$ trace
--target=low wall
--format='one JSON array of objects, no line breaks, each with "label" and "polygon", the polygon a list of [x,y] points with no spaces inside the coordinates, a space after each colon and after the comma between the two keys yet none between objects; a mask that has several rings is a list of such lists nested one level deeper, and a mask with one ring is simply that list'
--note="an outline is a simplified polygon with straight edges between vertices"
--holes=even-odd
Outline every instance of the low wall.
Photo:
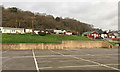
[{"label": "low wall", "polygon": [[2,45],[2,49],[5,50],[14,49],[12,50],[17,50],[21,49],[19,50],[33,49],[66,49],[81,48],[112,48],[112,45],[104,41],[61,41],[63,42],[59,44],[51,43],[3,43]]}]

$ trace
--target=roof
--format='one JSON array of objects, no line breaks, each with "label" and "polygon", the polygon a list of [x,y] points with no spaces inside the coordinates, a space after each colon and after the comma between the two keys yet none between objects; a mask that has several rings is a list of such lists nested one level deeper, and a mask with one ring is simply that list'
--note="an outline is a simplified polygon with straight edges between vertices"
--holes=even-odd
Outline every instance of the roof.
[{"label": "roof", "polygon": [[91,31],[89,32],[85,32],[82,34],[89,34],[95,32],[99,33],[96,31]]},{"label": "roof", "polygon": [[66,31],[66,33],[73,33],[70,31]]},{"label": "roof", "polygon": [[7,29],[18,30],[23,30],[25,28],[15,28],[7,27],[3,27],[3,29]]},{"label": "roof", "polygon": [[108,34],[111,36],[116,36],[113,34]]}]

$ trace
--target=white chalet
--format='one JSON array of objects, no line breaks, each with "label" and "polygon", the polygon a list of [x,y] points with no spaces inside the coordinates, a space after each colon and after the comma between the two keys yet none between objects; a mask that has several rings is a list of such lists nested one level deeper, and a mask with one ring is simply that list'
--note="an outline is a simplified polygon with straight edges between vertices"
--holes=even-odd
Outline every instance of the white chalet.
[{"label": "white chalet", "polygon": [[5,27],[0,27],[0,32],[5,33],[21,33],[21,34],[25,33],[24,30],[24,28],[17,28]]},{"label": "white chalet", "polygon": [[57,34],[64,33],[67,31],[65,30],[53,30],[53,32]]},{"label": "white chalet", "polygon": [[25,32],[28,33],[32,33],[32,29],[25,29]]}]

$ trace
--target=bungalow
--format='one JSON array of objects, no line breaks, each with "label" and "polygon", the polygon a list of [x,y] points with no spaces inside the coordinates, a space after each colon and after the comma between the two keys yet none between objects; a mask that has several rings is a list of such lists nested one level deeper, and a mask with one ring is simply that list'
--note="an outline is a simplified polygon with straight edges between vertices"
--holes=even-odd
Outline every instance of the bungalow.
[{"label": "bungalow", "polygon": [[63,34],[67,31],[65,30],[53,30],[53,33],[58,34]]},{"label": "bungalow", "polygon": [[115,38],[120,38],[119,34],[120,35],[119,33],[115,33],[113,34],[117,37]]},{"label": "bungalow", "polygon": [[84,36],[88,37],[88,35],[92,32],[85,32],[81,35]]},{"label": "bungalow", "polygon": [[5,27],[0,27],[0,31],[3,33],[21,33],[21,34],[25,33],[25,32],[24,28],[17,28]]},{"label": "bungalow", "polygon": [[109,38],[115,38],[116,36],[112,33],[110,33],[109,36]]},{"label": "bungalow", "polygon": [[58,34],[62,33],[62,30],[54,30],[52,31],[56,34]]},{"label": "bungalow", "polygon": [[72,35],[72,32],[71,31],[67,31],[66,30],[65,35]]},{"label": "bungalow", "polygon": [[34,30],[34,33],[37,34],[41,31],[39,30]]},{"label": "bungalow", "polygon": [[102,33],[101,36],[103,38],[108,38],[108,33],[106,31]]},{"label": "bungalow", "polygon": [[32,33],[32,29],[25,29],[25,32],[28,33]]},{"label": "bungalow", "polygon": [[99,33],[98,33],[94,31],[92,32],[89,34],[88,33],[89,38],[93,38],[94,39],[98,37],[99,37]]}]

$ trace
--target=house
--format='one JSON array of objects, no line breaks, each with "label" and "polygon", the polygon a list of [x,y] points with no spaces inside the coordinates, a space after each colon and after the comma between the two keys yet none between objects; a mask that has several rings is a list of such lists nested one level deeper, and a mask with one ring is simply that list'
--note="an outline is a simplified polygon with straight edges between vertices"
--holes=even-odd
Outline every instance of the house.
[{"label": "house", "polygon": [[53,30],[53,33],[58,34],[63,34],[67,31],[65,30]]},{"label": "house", "polygon": [[117,37],[115,38],[120,38],[119,34],[120,35],[119,33],[112,33]]},{"label": "house", "polygon": [[93,38],[94,39],[100,36],[99,33],[98,33],[94,31],[92,32],[89,34],[88,33],[89,38]]},{"label": "house", "polygon": [[88,37],[88,35],[92,32],[85,32],[81,35],[84,36]]},{"label": "house", "polygon": [[109,36],[109,38],[116,38],[116,36],[112,33],[110,33]]},{"label": "house", "polygon": [[65,35],[72,35],[72,32],[71,31],[67,31],[66,30]]},{"label": "house", "polygon": [[62,30],[54,30],[52,31],[56,34],[58,34],[62,33]]},{"label": "house", "polygon": [[101,33],[101,37],[104,38],[108,38],[108,34],[105,30],[105,32]]},{"label": "house", "polygon": [[28,33],[32,33],[32,29],[25,29],[25,32]]},{"label": "house", "polygon": [[65,34],[66,32],[66,30],[63,30],[62,33]]},{"label": "house", "polygon": [[34,33],[37,34],[41,31],[39,30],[34,30]]},{"label": "house", "polygon": [[25,32],[24,28],[17,28],[5,27],[0,27],[0,31],[3,33],[21,33],[21,34],[25,33]]}]

